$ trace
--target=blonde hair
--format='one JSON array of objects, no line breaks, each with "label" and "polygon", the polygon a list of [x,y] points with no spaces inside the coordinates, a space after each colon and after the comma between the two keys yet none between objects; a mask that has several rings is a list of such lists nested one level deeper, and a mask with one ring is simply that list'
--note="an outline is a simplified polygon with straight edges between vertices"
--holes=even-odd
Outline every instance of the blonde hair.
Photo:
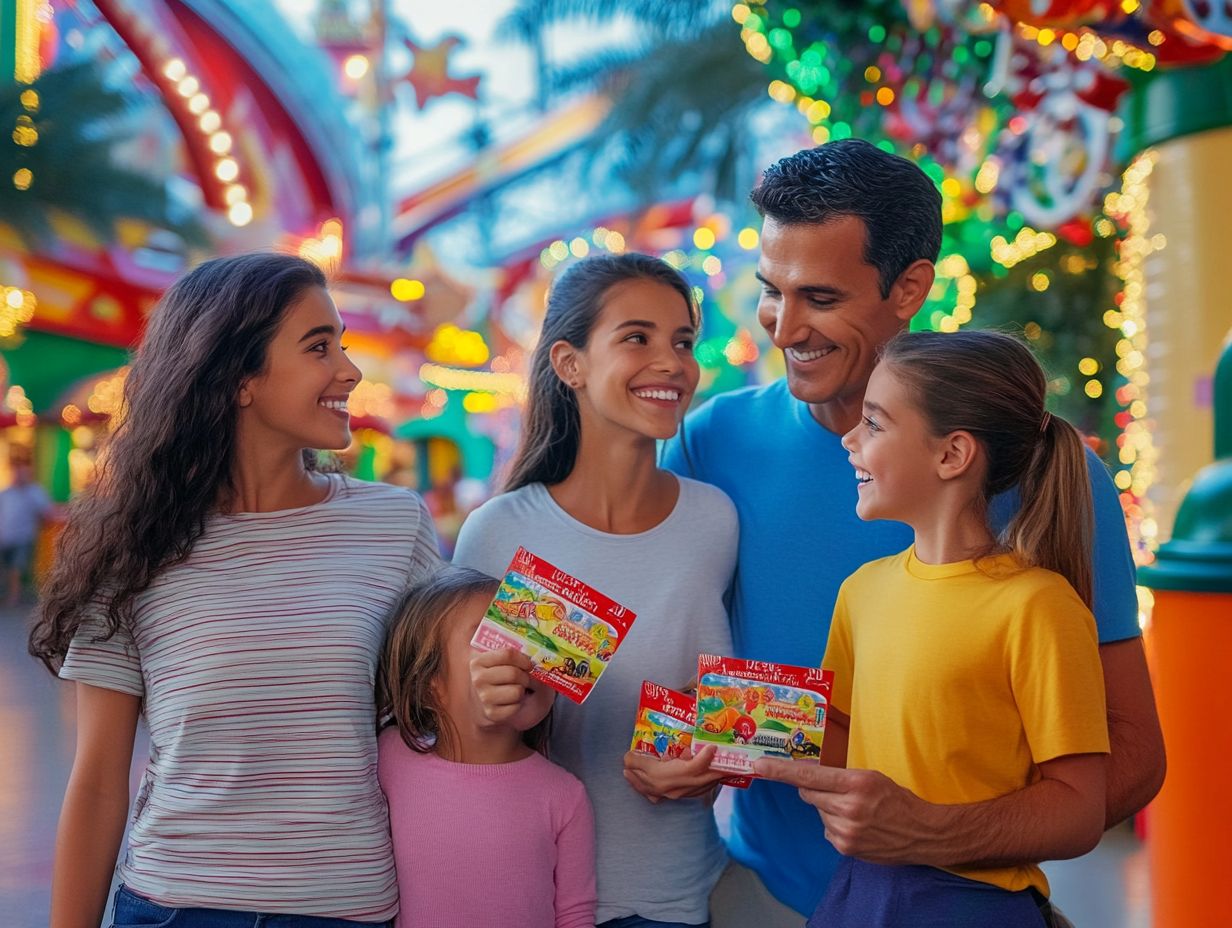
[{"label": "blonde hair", "polygon": [[[457,730],[442,707],[434,685],[445,671],[445,642],[449,628],[448,618],[469,598],[480,595],[491,599],[500,584],[491,577],[474,569],[448,566],[408,590],[394,608],[377,673],[376,696],[378,728],[390,723],[396,725],[405,744],[417,753],[432,753],[439,747],[443,753],[452,753],[457,743]],[[523,733],[523,741],[534,750],[545,753],[551,713],[540,723]]]},{"label": "blonde hair", "polygon": [[950,333],[927,332],[901,333],[883,347],[881,359],[914,396],[933,434],[939,436],[966,430],[982,444],[988,460],[981,501],[986,508],[992,497],[1017,486],[1021,497],[1020,509],[998,539],[1022,564],[1046,568],[1064,576],[1089,607],[1092,601],[1092,563],[1093,507],[1084,442],[1074,426],[1045,410],[1046,376],[1028,346],[1006,334],[987,330]]}]

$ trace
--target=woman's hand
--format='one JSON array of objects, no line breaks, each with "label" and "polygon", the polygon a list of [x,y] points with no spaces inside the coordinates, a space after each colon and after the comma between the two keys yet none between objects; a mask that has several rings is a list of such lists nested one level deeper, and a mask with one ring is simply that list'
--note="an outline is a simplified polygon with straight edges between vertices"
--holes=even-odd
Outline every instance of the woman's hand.
[{"label": "woman's hand", "polygon": [[471,682],[483,712],[489,722],[498,724],[508,721],[519,709],[531,684],[532,663],[526,655],[514,649],[502,649],[478,654],[471,658],[470,665]]},{"label": "woman's hand", "polygon": [[624,758],[624,776],[631,786],[652,803],[656,803],[663,799],[677,799],[707,796],[715,792],[721,781],[730,774],[711,770],[709,766],[717,749],[712,745],[706,745],[689,759],[662,760],[653,756],[628,752]]}]

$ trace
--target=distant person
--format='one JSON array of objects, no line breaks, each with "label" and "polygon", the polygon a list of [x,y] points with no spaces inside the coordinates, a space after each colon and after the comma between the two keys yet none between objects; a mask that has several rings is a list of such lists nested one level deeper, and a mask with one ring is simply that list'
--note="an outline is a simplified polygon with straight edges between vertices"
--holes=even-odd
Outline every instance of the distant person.
[{"label": "distant person", "polygon": [[6,607],[12,608],[17,606],[21,598],[24,578],[33,565],[35,551],[40,529],[54,507],[45,489],[34,480],[31,465],[23,462],[14,466],[12,484],[0,492],[0,563],[7,577]]}]

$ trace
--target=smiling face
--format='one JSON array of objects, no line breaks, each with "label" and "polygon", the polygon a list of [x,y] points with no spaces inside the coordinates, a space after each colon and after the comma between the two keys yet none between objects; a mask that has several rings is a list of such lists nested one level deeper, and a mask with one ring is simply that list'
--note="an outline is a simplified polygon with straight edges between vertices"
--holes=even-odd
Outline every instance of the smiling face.
[{"label": "smiling face", "polygon": [[281,444],[292,448],[343,449],[351,442],[347,400],[362,374],[341,347],[343,324],[331,297],[324,289],[312,287],[289,309],[268,347],[264,371],[241,386],[239,398],[241,423],[253,441]]},{"label": "smiling face", "polygon": [[842,442],[859,483],[858,516],[864,520],[884,519],[904,522],[915,527],[923,522],[927,513],[933,509],[944,481],[937,471],[944,442],[931,434],[926,420],[904,385],[885,364],[877,365],[870,378],[865,395],[861,421],[844,436]]},{"label": "smiling face", "polygon": [[629,433],[652,439],[667,439],[673,437],[696,389],[701,372],[693,353],[696,331],[688,306],[681,294],[667,285],[644,279],[631,279],[612,286],[604,296],[602,308],[583,349],[575,349],[563,342],[554,345],[554,362],[561,377],[576,390],[583,432],[597,429]]},{"label": "smiling face", "polygon": [[881,345],[904,328],[923,301],[932,282],[932,264],[920,260],[902,273],[887,297],[882,297],[878,269],[865,260],[865,226],[857,216],[840,216],[824,223],[785,224],[768,217],[763,224],[758,275],[763,285],[757,317],[775,345],[784,351],[789,389],[793,395],[809,404],[819,422],[833,431],[843,433],[858,421],[862,398]]},{"label": "smiling face", "polygon": [[[471,682],[469,661],[479,651],[471,646],[470,642],[491,600],[491,595],[485,592],[467,596],[441,620],[445,623],[443,672],[433,684],[442,709],[447,717],[460,727],[469,723],[481,729],[495,727],[486,719]],[[554,691],[532,679],[514,715],[499,725],[520,732],[530,731],[545,718],[553,705]]]}]

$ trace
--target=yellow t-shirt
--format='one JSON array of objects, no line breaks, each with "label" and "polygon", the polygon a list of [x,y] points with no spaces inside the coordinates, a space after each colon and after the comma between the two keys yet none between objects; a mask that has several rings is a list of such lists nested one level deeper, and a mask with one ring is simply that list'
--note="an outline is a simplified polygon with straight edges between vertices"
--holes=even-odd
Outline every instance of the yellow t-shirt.
[{"label": "yellow t-shirt", "polygon": [[[1036,764],[1067,755],[1109,752],[1103,680],[1094,617],[1062,576],[1040,568],[1021,568],[1011,556],[941,565],[922,564],[911,547],[903,553],[866,564],[843,583],[838,596],[823,666],[835,672],[831,704],[851,716],[847,767],[877,770],[929,802],[943,804],[979,802],[1008,794],[1039,780]],[[1047,895],[1048,883],[1038,865],[990,869],[953,868],[952,873],[1017,891],[1032,885]]]}]

